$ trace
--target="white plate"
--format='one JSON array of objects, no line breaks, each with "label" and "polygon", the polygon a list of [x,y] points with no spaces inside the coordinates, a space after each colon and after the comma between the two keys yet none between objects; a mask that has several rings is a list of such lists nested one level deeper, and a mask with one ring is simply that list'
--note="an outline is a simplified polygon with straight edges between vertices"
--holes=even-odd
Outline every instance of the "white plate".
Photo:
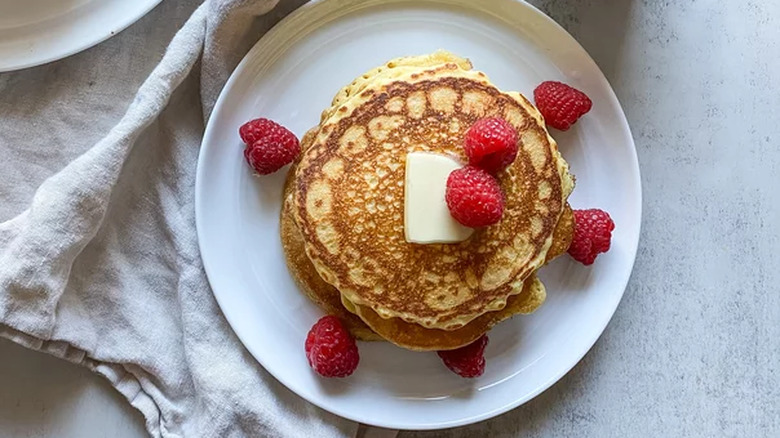
[{"label": "white plate", "polygon": [[[631,273],[638,242],[641,211],[641,191],[637,158],[627,122],[613,91],[591,58],[561,27],[526,3],[513,0],[430,0],[424,1],[324,0],[307,4],[280,23],[251,50],[225,86],[209,122],[199,160],[196,188],[196,213],[199,242],[206,271],[219,304],[232,327],[254,357],[283,384],[312,403],[341,416],[374,425],[406,429],[429,429],[457,426],[489,418],[526,402],[558,380],[582,358],[605,328],[619,302]],[[385,343],[360,343],[361,362],[357,372],[347,379],[319,379],[310,371],[303,350],[306,333],[322,312],[298,291],[286,268],[278,233],[283,173],[255,179],[242,158],[238,127],[251,118],[263,116],[278,120],[299,135],[315,124],[337,90],[361,73],[396,56],[430,52],[440,47],[468,57],[500,87],[530,95],[537,84],[548,79],[564,80],[588,92],[595,108],[568,133],[553,132],[579,183],[570,201],[575,208],[598,207],[608,210],[616,222],[612,249],[589,268],[563,257],[544,269],[541,275],[548,289],[548,300],[537,313],[502,323],[490,333],[486,374],[475,380],[463,379],[446,370],[435,353],[413,353]]]},{"label": "white plate", "polygon": [[57,60],[84,50],[116,34],[143,16],[162,0],[0,0],[0,72],[30,67]]}]

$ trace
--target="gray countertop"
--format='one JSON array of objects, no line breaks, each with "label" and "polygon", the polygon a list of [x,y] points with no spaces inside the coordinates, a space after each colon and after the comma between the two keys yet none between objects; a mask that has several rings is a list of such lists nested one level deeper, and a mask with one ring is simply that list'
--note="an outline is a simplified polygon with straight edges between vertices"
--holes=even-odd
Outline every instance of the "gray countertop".
[{"label": "gray countertop", "polygon": [[[500,436],[719,436],[780,437],[780,206],[777,178],[780,162],[780,1],[606,0],[531,0],[570,31],[589,51],[613,85],[627,115],[637,145],[644,189],[644,212],[641,243],[631,282],[612,322],[591,351],[568,375],[533,401],[501,417],[469,427],[439,432],[401,433],[403,437]],[[0,435],[12,437],[144,437],[143,419],[98,377],[73,365],[0,341]],[[108,61],[118,53],[129,54],[127,76],[119,86],[126,90],[127,102],[106,107],[120,116],[138,86],[159,59],[172,34],[198,4],[197,0],[169,0],[123,33],[97,47],[52,65],[0,76],[0,86],[30,86],[62,70],[77,71],[80,63]],[[78,99],[64,89],[62,99]],[[31,197],[33,188],[14,195]]]}]

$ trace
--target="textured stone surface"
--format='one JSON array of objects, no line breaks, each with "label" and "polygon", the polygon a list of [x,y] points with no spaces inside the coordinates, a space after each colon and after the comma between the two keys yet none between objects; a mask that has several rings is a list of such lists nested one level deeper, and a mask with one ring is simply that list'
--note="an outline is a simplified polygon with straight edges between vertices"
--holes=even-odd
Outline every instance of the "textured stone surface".
[{"label": "textured stone surface", "polygon": [[[614,87],[629,120],[638,149],[644,192],[644,216],[642,238],[633,277],[615,317],[590,353],[567,376],[533,401],[496,419],[468,427],[436,432],[402,432],[404,438],[462,437],[633,436],[713,436],[780,437],[780,249],[780,145],[780,1],[629,0],[531,0],[573,34],[593,56]],[[0,436],[142,436],[141,418],[96,377],[62,362],[0,342]],[[199,1],[165,1],[158,9],[116,38],[67,60],[23,72],[0,75],[0,97],[4,87],[29,87],[31,96],[41,82],[53,87],[59,75],[80,75],[83,62],[105,62],[115,84],[127,92],[127,102],[102,102],[98,110],[121,116],[137,86],[158,61],[169,38]],[[81,117],[96,109],[85,98],[99,77],[83,77],[83,84],[62,91],[62,99],[49,105],[74,104],[73,120],[55,120],[60,124],[73,124],[74,137],[55,141],[77,141],[87,149],[97,138],[78,135]],[[28,182],[11,192],[0,191],[0,203],[9,206],[31,196],[36,185]],[[30,153],[5,142],[2,153]],[[17,213],[0,206],[0,221]],[[10,174],[2,177],[20,181],[28,176]],[[32,151],[36,154],[58,154],[56,149]],[[59,169],[46,169],[38,176],[42,179]],[[107,66],[112,64],[129,66],[121,71]],[[60,392],[50,389],[65,384]]]},{"label": "textured stone surface", "polygon": [[531,0],[573,34],[595,59],[612,84],[628,117],[638,150],[644,194],[642,235],[634,272],[622,302],[604,334],[579,365],[554,386],[529,403],[498,418],[472,426],[439,432],[401,433],[404,438],[462,437],[633,436],[715,436],[780,437],[780,193],[776,175],[780,169],[780,60],[780,3],[767,1],[723,2],[678,0]]}]

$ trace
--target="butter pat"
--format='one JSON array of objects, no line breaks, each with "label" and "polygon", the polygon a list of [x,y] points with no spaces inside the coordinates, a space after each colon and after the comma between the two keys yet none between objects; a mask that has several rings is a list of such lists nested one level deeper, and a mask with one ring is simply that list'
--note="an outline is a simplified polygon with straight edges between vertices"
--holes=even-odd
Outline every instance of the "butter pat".
[{"label": "butter pat", "polygon": [[458,161],[448,156],[426,152],[415,152],[407,154],[405,173],[405,194],[404,229],[406,241],[419,244],[442,243],[456,243],[465,240],[472,234],[473,230],[458,223],[450,214],[445,198],[447,178],[452,171],[462,167]]}]

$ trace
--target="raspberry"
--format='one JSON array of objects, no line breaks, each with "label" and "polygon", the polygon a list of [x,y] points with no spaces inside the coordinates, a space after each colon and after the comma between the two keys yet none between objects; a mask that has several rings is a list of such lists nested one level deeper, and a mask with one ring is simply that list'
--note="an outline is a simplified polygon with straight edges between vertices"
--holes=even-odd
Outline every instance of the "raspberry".
[{"label": "raspberry", "polygon": [[323,317],[314,324],[307,336],[305,343],[305,350],[308,361],[313,370],[324,377],[345,377],[351,375],[358,366],[359,358],[358,348],[354,339],[342,323],[337,317],[329,315]]},{"label": "raspberry", "polygon": [[272,173],[295,160],[300,152],[299,140],[291,131],[271,120],[260,118],[248,122],[241,127],[239,132],[242,139],[247,145],[244,151],[244,155],[248,163],[258,174],[265,175]]},{"label": "raspberry", "polygon": [[259,118],[250,121],[241,126],[239,130],[240,137],[245,144],[250,145],[272,131],[284,129],[281,125],[271,120],[264,118]]},{"label": "raspberry", "polygon": [[488,118],[479,120],[473,124],[467,132],[464,143],[465,151],[469,159],[469,164],[482,168],[494,174],[504,169],[515,160],[518,150],[518,136],[514,127],[502,118]]},{"label": "raspberry", "polygon": [[586,210],[573,210],[575,223],[574,234],[572,242],[567,252],[576,260],[586,265],[591,265],[595,260],[598,254],[607,252],[610,248],[611,234],[615,227],[614,223],[608,213],[599,209],[590,209]]},{"label": "raspberry", "polygon": [[485,364],[484,351],[489,341],[487,335],[483,335],[478,339],[469,345],[453,350],[437,352],[447,368],[464,378],[473,378],[481,376],[484,372],[485,368]]},{"label": "raspberry", "polygon": [[552,81],[546,81],[539,85],[534,91],[534,97],[537,107],[543,116],[547,124],[562,131],[568,130],[578,119],[589,111],[592,106],[592,102],[588,96],[582,92],[564,83]]},{"label": "raspberry", "polygon": [[487,226],[497,223],[502,217],[504,206],[504,199],[501,189],[497,180],[485,170],[470,165],[451,172],[448,178],[445,198],[451,214],[456,221],[465,226],[473,228]]}]

